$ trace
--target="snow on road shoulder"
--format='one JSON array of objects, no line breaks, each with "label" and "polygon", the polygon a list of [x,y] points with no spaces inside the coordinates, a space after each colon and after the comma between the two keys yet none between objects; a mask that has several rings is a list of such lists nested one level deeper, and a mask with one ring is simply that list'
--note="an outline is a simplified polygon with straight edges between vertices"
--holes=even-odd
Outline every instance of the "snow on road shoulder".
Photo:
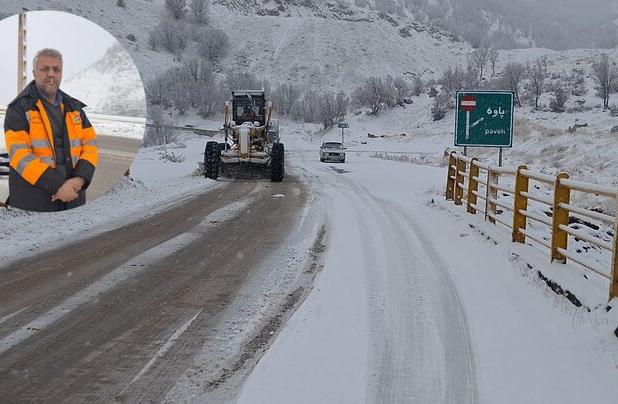
[{"label": "snow on road shoulder", "polygon": [[210,189],[218,183],[199,176],[192,176],[198,165],[205,141],[203,137],[189,137],[174,146],[168,146],[168,150],[183,158],[183,162],[175,163],[161,158],[163,151],[160,147],[143,148],[139,150],[131,168],[131,178],[123,178],[111,191],[81,207],[63,212],[44,213],[28,212],[15,209],[0,209],[0,266],[4,266],[13,261],[83,238],[92,236],[135,221],[167,208],[183,199]]},{"label": "snow on road shoulder", "polygon": [[239,391],[239,387],[278,333],[281,326],[287,322],[298,303],[303,301],[313,286],[314,278],[321,272],[324,237],[324,205],[318,196],[309,194],[307,203],[296,217],[286,243],[276,246],[261,263],[250,269],[242,287],[224,310],[217,315],[217,326],[194,359],[192,365],[176,382],[165,398],[165,402],[232,402]]}]

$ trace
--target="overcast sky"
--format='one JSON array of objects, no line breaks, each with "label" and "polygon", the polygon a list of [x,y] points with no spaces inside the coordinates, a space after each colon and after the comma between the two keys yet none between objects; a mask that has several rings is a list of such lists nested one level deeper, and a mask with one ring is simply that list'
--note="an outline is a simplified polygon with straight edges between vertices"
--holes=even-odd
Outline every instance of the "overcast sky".
[{"label": "overcast sky", "polygon": [[[89,66],[101,58],[105,53],[116,41],[114,37],[96,24],[86,19],[68,13],[52,11],[35,11],[27,13],[27,66],[28,80],[32,80],[32,59],[38,50],[42,48],[56,48],[63,54],[64,67],[63,80]],[[3,63],[0,63],[0,93],[0,105],[6,105],[16,96],[17,88],[17,42],[18,20],[16,15],[0,21],[0,53],[3,57]]]}]

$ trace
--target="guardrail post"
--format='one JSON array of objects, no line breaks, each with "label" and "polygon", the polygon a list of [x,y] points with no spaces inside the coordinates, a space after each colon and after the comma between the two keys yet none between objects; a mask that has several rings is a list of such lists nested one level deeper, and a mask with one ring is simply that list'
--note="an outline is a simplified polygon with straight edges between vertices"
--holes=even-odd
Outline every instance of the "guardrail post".
[{"label": "guardrail post", "polygon": [[570,202],[570,189],[560,184],[560,179],[569,179],[569,173],[562,172],[557,175],[554,187],[553,209],[552,220],[551,255],[551,262],[555,260],[562,263],[566,263],[566,257],[559,253],[558,248],[567,249],[568,241],[568,233],[560,229],[560,224],[568,226],[569,222],[569,211],[565,209],[560,208],[560,203],[569,204]]},{"label": "guardrail post", "polygon": [[[609,300],[618,297],[618,232],[618,212],[616,212],[615,224],[614,225],[613,244],[612,261],[612,265],[610,277],[610,281]],[[618,207],[618,195],[616,201]]]},{"label": "guardrail post", "polygon": [[466,162],[462,160],[457,157],[456,162],[456,175],[455,186],[454,201],[455,205],[461,205],[462,203],[463,192],[464,176],[460,174],[460,172],[465,173],[466,171]]},{"label": "guardrail post", "polygon": [[486,193],[485,220],[489,220],[490,222],[495,224],[495,219],[488,214],[490,213],[496,216],[496,203],[490,202],[490,198],[497,201],[498,195],[497,189],[492,186],[499,184],[498,183],[499,175],[492,169],[492,165],[488,167],[487,182]]},{"label": "guardrail post", "polygon": [[456,157],[456,152],[452,152],[449,154],[448,165],[447,175],[446,190],[446,200],[453,200],[454,198],[455,183],[456,169],[456,162],[457,162]]},{"label": "guardrail post", "polygon": [[529,178],[525,176],[520,172],[523,170],[527,170],[527,165],[520,165],[517,170],[515,181],[514,200],[512,235],[512,241],[515,242],[525,243],[525,236],[519,232],[519,229],[526,229],[526,217],[519,212],[521,210],[527,210],[527,198],[521,195],[522,192],[528,192]]},{"label": "guardrail post", "polygon": [[467,212],[472,214],[476,214],[476,210],[472,205],[476,206],[477,200],[477,196],[472,191],[478,191],[478,181],[473,178],[479,176],[479,167],[473,163],[479,160],[473,157],[470,163],[468,183],[467,206]]}]

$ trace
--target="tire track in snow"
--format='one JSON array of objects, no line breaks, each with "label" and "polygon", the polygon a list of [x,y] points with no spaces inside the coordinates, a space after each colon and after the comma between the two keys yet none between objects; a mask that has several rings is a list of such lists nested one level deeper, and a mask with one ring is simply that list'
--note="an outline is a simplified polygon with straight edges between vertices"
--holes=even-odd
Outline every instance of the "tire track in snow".
[{"label": "tire track in snow", "polygon": [[333,179],[332,189],[342,194],[356,212],[360,227],[364,229],[362,250],[365,274],[369,278],[370,290],[371,331],[374,351],[370,353],[373,377],[370,381],[368,402],[392,403],[407,402],[447,402],[470,403],[478,402],[474,358],[464,311],[456,289],[448,273],[448,269],[419,222],[394,203],[374,197],[369,190],[343,175],[334,174],[329,166],[319,166],[320,170]]}]

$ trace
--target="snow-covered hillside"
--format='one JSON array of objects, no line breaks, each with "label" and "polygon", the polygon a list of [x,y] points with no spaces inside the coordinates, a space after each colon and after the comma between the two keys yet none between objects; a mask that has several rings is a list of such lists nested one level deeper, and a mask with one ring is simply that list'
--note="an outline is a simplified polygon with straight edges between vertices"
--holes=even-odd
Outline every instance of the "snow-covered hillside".
[{"label": "snow-covered hillside", "polygon": [[[279,16],[265,11],[249,15],[243,1],[216,2],[212,5],[209,26],[222,29],[230,38],[229,57],[222,61],[220,70],[247,70],[259,77],[264,77],[276,83],[293,82],[298,85],[347,90],[358,84],[359,80],[369,76],[403,75],[409,77],[439,74],[450,65],[463,64],[470,47],[464,42],[456,42],[450,34],[433,26],[426,26],[409,19],[397,19],[374,10],[366,10],[355,7],[335,7],[329,2],[291,2]],[[23,10],[51,9],[68,11],[92,20],[113,34],[130,53],[144,79],[149,79],[176,63],[173,55],[162,50],[152,51],[147,43],[148,35],[156,26],[164,13],[162,1],[135,0],[126,2],[126,7],[109,6],[104,8],[90,2],[62,4],[62,2],[46,0],[6,0],[5,14],[15,13]],[[183,59],[196,55],[196,47],[189,45],[183,54]],[[136,41],[128,39],[130,35],[135,35]]]},{"label": "snow-covered hillside", "polygon": [[146,100],[144,87],[137,69],[130,56],[118,42],[108,50],[105,55],[97,62],[75,75],[64,80],[62,87],[65,91],[88,104],[89,111],[111,115],[134,116],[146,116]]},{"label": "snow-covered hillside", "polygon": [[234,27],[226,30],[231,42],[230,56],[223,61],[224,71],[247,70],[259,77],[265,77],[275,83],[286,83],[310,87],[350,92],[367,77],[403,76],[411,80],[415,77],[428,77],[441,74],[448,66],[465,64],[465,60],[470,48],[465,43],[452,41],[450,37],[430,33],[425,27],[399,26],[392,20],[376,18],[371,21],[360,19],[356,21],[337,20],[314,17],[260,17],[229,14],[218,8],[216,19],[221,28]]}]

